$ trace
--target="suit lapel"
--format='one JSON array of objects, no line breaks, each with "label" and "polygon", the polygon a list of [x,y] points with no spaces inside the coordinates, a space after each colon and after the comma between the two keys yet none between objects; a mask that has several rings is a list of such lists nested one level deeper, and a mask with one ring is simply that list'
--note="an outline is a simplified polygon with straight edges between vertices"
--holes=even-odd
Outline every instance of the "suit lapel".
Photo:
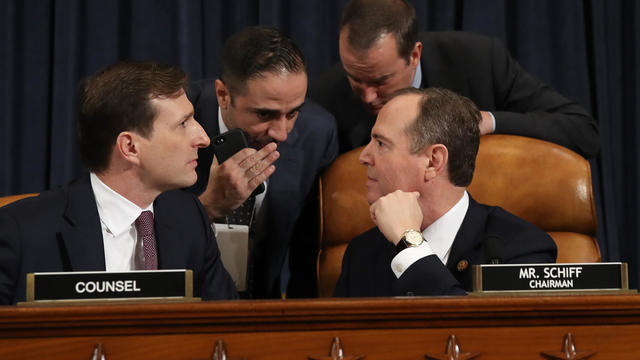
[{"label": "suit lapel", "polygon": [[302,150],[291,145],[299,135],[295,127],[288,137],[287,141],[278,145],[280,157],[275,163],[276,171],[268,180],[267,192],[263,203],[257,216],[255,227],[256,237],[251,247],[252,258],[250,262],[256,268],[251,270],[253,279],[263,279],[255,282],[269,287],[265,289],[255,289],[258,294],[269,294],[279,288],[279,284],[265,283],[279,278],[281,269],[290,239],[297,219],[292,216],[284,215],[300,213],[299,204],[301,198],[299,181],[302,177],[304,154]]},{"label": "suit lapel", "polygon": [[165,206],[169,205],[157,200],[154,204],[154,224],[156,243],[158,254],[158,269],[180,269],[187,268],[185,261],[188,257],[187,255],[188,247],[180,241],[184,236],[175,226],[175,219],[171,219],[171,212]]},{"label": "suit lapel", "polygon": [[106,270],[102,230],[94,195],[87,175],[69,187],[65,212],[60,234],[71,269],[64,269],[68,271],[102,271]]},{"label": "suit lapel", "polygon": [[487,214],[484,212],[479,204],[469,196],[469,207],[459,230],[452,245],[451,252],[447,264],[448,269],[457,277],[462,273],[468,271],[473,259],[474,250],[480,247],[482,243]]}]

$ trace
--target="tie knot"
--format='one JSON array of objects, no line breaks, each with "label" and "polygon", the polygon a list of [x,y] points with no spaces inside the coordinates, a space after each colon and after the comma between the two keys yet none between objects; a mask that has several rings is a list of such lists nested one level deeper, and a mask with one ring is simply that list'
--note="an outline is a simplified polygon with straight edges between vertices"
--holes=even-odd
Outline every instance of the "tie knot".
[{"label": "tie knot", "polygon": [[154,233],[153,218],[153,214],[150,210],[146,210],[141,213],[135,222],[136,229],[140,236],[146,236],[155,234]]}]

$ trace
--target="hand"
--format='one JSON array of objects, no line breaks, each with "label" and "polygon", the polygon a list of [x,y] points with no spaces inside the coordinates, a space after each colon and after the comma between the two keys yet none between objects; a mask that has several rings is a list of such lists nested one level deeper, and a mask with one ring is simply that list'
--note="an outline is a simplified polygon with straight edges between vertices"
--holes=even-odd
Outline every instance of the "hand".
[{"label": "hand", "polygon": [[481,111],[481,117],[482,117],[481,121],[479,125],[480,131],[480,135],[490,134],[494,132],[493,118],[492,117],[491,113],[486,111]]},{"label": "hand", "polygon": [[206,190],[199,197],[210,219],[218,218],[227,215],[233,210],[239,207],[249,196],[255,188],[275,172],[274,162],[280,157],[275,143],[268,143],[260,151],[250,148],[245,148],[226,160],[220,165],[215,157],[212,162],[208,184]]},{"label": "hand", "polygon": [[420,194],[417,192],[404,192],[399,189],[380,198],[370,206],[370,214],[373,221],[388,241],[392,242],[395,246],[399,242],[406,230],[413,229],[421,232],[423,216],[418,200]]}]

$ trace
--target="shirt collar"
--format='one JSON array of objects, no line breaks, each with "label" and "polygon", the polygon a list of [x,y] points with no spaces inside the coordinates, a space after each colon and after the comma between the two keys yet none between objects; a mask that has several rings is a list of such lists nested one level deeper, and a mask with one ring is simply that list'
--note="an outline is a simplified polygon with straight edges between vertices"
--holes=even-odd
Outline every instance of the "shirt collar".
[{"label": "shirt collar", "polygon": [[420,88],[421,84],[422,77],[421,64],[419,61],[418,63],[414,77],[413,81],[411,86],[415,88]]},{"label": "shirt collar", "polygon": [[218,117],[219,133],[221,134],[226,132],[229,130],[222,119],[221,109],[218,105]]},{"label": "shirt collar", "polygon": [[452,246],[459,229],[463,221],[469,206],[469,196],[465,190],[461,198],[451,209],[422,231],[423,236],[427,241],[435,253],[442,262],[446,264]]},{"label": "shirt collar", "polygon": [[153,212],[153,203],[149,205],[146,209],[142,209],[121,195],[116,192],[101,181],[95,173],[90,172],[90,180],[97,205],[98,211],[101,221],[109,231],[115,236],[117,236],[129,230],[142,211],[148,210]]}]

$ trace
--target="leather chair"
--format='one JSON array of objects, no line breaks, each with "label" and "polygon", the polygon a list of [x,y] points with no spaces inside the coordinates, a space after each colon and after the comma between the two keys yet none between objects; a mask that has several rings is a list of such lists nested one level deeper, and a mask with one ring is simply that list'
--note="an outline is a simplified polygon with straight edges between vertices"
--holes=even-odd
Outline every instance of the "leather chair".
[{"label": "leather chair", "polygon": [[24,198],[36,196],[39,194],[37,193],[29,193],[25,194],[11,195],[8,196],[0,197],[0,207],[2,207],[11,203],[19,200]]},{"label": "leather chair", "polygon": [[[558,247],[557,263],[577,262],[601,262],[599,247],[595,237],[597,224],[589,162],[579,155],[559,145],[536,139],[510,135],[489,135],[481,138],[473,180],[467,191],[480,203],[499,206],[547,231],[555,241]],[[374,226],[370,218],[366,198],[366,168],[358,163],[361,147],[341,155],[321,177],[319,186],[320,206],[320,249],[318,257],[318,292],[321,297],[331,296],[340,273],[342,259],[346,246],[351,239]]]}]

